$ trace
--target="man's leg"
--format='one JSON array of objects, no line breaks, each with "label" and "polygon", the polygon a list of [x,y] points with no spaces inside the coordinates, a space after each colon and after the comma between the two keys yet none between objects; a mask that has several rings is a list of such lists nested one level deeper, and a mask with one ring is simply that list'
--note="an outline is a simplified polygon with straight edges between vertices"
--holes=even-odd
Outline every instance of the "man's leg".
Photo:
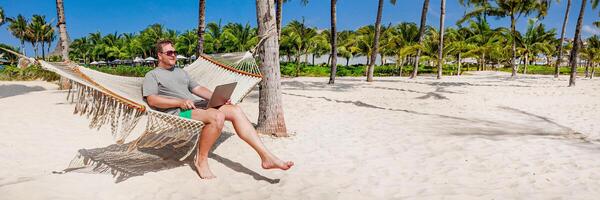
[{"label": "man's leg", "polygon": [[267,150],[260,139],[255,129],[247,118],[243,112],[241,108],[235,105],[223,105],[218,109],[223,112],[225,116],[225,120],[231,121],[238,136],[252,147],[259,155],[261,159],[262,163],[262,167],[265,169],[272,169],[276,168],[286,170],[293,166],[293,162],[289,161],[285,162],[281,160]]},{"label": "man's leg", "polygon": [[216,178],[215,177],[210,169],[208,165],[208,154],[210,150],[220,135],[223,127],[224,119],[224,114],[216,109],[200,110],[202,109],[194,109],[192,112],[192,119],[202,121],[205,125],[202,129],[200,136],[196,158],[195,165],[199,174],[201,178],[206,179]]}]

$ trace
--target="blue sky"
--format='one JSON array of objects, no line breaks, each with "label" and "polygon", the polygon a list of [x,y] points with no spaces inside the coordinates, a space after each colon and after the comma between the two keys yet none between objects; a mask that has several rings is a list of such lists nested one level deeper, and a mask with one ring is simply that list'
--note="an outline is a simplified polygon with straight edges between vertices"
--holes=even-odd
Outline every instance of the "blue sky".
[{"label": "blue sky", "polygon": [[[168,29],[174,29],[180,32],[197,27],[198,0],[124,0],[118,1],[112,0],[64,0],[68,32],[72,39],[81,37],[97,31],[103,34],[114,33],[128,33],[137,32],[151,24],[158,23],[165,25]],[[224,25],[229,22],[248,23],[255,27],[256,22],[255,0],[207,0],[206,10],[207,14],[206,18],[208,22],[221,20]],[[338,30],[356,29],[362,26],[374,23],[377,9],[377,0],[338,0]],[[292,0],[283,7],[283,23],[304,18],[307,25],[322,29],[329,28],[330,24],[329,17],[330,0],[310,0],[308,5],[304,6],[300,4],[300,0]],[[54,0],[0,0],[0,4],[9,18],[21,14],[28,18],[35,14],[45,15],[48,20],[56,23],[56,9]],[[396,5],[391,5],[387,0],[383,12],[382,23],[386,25],[390,23],[395,24],[402,22],[419,22],[423,0],[398,0]],[[541,21],[550,28],[556,28],[559,35],[566,6],[566,1],[564,0],[559,4],[554,1],[547,17]],[[585,38],[595,34],[600,34],[600,29],[593,27],[592,22],[598,20],[598,8],[594,11],[588,4],[585,14],[582,33]],[[457,0],[449,0],[447,3],[446,26],[455,26],[455,22],[463,15],[468,8],[462,7]],[[582,0],[574,0],[571,9],[566,36],[572,39],[575,25]],[[431,0],[427,21],[428,25],[439,26],[439,18],[440,0]],[[7,31],[8,23],[0,27],[0,42],[15,46],[19,46],[19,41]],[[488,18],[493,27],[503,26],[509,27],[508,18],[502,19]],[[527,23],[526,17],[522,17],[519,21],[517,28],[523,31]],[[27,46],[28,54],[32,52],[31,47]]]}]

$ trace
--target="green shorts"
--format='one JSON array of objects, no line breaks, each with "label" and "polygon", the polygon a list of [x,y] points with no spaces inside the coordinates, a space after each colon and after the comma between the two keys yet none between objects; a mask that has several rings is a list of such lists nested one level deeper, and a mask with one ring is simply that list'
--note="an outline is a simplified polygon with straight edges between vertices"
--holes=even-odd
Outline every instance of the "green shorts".
[{"label": "green shorts", "polygon": [[190,110],[181,110],[179,114],[179,116],[184,118],[191,119],[192,113],[192,109],[188,109]]}]

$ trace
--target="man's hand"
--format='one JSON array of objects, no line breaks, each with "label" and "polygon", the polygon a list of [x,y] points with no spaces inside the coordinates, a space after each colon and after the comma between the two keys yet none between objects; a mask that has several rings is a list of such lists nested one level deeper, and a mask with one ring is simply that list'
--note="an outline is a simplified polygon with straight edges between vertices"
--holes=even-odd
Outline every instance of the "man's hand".
[{"label": "man's hand", "polygon": [[182,99],[180,102],[179,107],[185,110],[194,109],[196,108],[193,101],[192,100]]},{"label": "man's hand", "polygon": [[231,105],[232,104],[229,98],[225,103],[225,105]]}]

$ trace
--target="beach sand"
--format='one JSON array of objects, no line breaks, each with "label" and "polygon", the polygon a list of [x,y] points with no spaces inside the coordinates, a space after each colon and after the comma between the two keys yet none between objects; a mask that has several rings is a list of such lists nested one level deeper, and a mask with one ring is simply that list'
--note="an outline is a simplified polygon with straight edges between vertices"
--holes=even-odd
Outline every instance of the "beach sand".
[{"label": "beach sand", "polygon": [[[367,83],[363,78],[338,78],[334,86],[326,85],[327,78],[285,78],[282,83],[286,125],[292,137],[284,138],[261,137],[266,146],[281,158],[294,161],[296,165],[288,171],[262,170],[257,154],[233,133],[229,124],[208,161],[217,179],[201,180],[186,162],[172,162],[118,182],[109,174],[73,172],[57,173],[66,168],[79,149],[103,148],[114,143],[108,126],[95,131],[88,128],[88,118],[73,115],[73,105],[66,101],[66,91],[58,90],[55,84],[38,81],[24,82],[0,82],[0,199],[490,199],[596,199],[600,192],[600,79],[578,79],[576,87],[566,88],[568,77],[564,75],[557,80],[551,76],[523,75],[513,81],[508,73],[490,72],[477,72],[472,75],[459,77],[445,77],[441,80],[426,76],[413,80],[403,77],[376,77],[375,82]],[[258,93],[255,89],[241,105],[254,123],[258,114]],[[134,139],[144,125],[142,121],[129,139]]]}]

